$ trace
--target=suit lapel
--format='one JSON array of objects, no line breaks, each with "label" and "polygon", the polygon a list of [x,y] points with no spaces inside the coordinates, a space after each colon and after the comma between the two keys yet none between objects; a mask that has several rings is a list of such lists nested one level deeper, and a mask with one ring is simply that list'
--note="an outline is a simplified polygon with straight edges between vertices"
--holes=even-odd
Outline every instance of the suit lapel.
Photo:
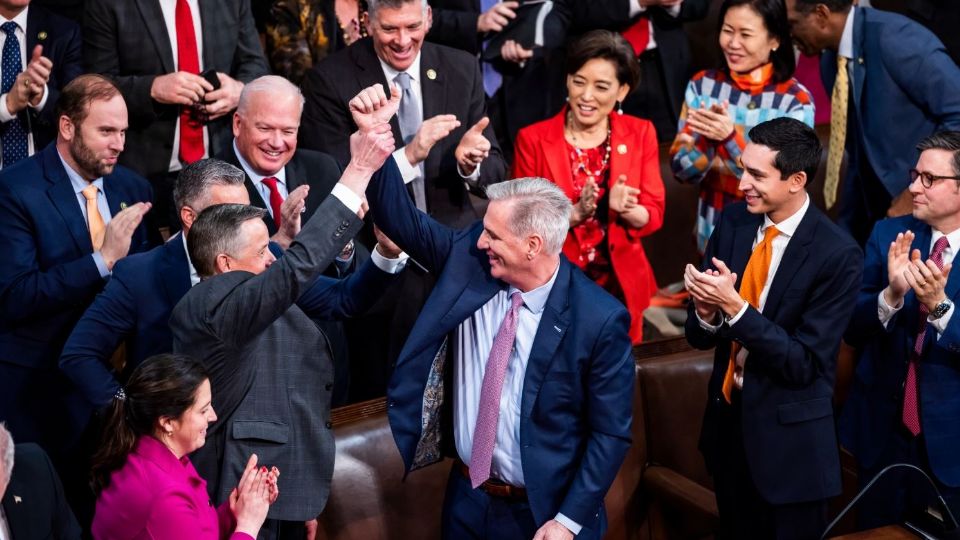
[{"label": "suit lapel", "polygon": [[[423,119],[425,120],[449,110],[446,104],[447,94],[445,90],[450,86],[444,83],[446,75],[441,68],[438,55],[435,47],[428,43],[424,43],[421,51],[419,79],[421,88],[423,111]],[[464,122],[468,119],[458,119]]]},{"label": "suit lapel", "polygon": [[[27,23],[27,28],[25,29],[26,43],[26,57],[28,62],[32,55],[32,51],[38,43],[38,35],[43,32],[45,40],[50,33],[46,29],[46,18],[43,13],[42,9],[36,9],[40,6],[36,6],[28,10]],[[50,53],[45,47],[44,54],[49,57]]]},{"label": "suit lapel", "polygon": [[[379,60],[373,48],[372,39],[368,37],[347,48],[356,66],[357,87],[358,91],[376,84],[383,84],[384,91],[389,95],[392,81],[387,81]],[[390,121],[393,134],[396,141],[402,141],[403,139],[400,131],[398,118],[395,114]]]},{"label": "suit lapel", "polygon": [[[567,153],[567,147],[563,133],[563,124],[565,120],[566,108],[559,116],[555,117],[556,125],[546,133],[540,141],[541,151],[545,159],[550,176],[548,177],[570,196],[574,195],[572,170]],[[563,149],[558,153],[557,148]]]},{"label": "suit lapel", "polygon": [[[3,510],[11,533],[14,538],[32,538],[31,532],[30,519],[31,516],[25,515],[28,507],[24,507],[25,503],[21,495],[23,486],[22,487],[14,476],[3,497],[2,502]],[[28,504],[33,501],[27,501]]]},{"label": "suit lapel", "polygon": [[852,68],[853,78],[852,82],[854,103],[859,114],[859,107],[862,102],[861,98],[863,91],[865,75],[864,40],[866,10],[861,9],[854,6],[851,12],[855,14],[853,33],[853,64]]},{"label": "suit lapel", "polygon": [[126,207],[137,202],[131,199],[128,193],[124,192],[121,182],[111,180],[112,174],[103,178],[104,188],[104,192],[111,212],[111,216],[115,216]]},{"label": "suit lapel", "polygon": [[[734,244],[732,250],[732,254],[729,261],[725,261],[728,265],[729,269],[737,274],[737,280],[736,287],[739,291],[745,269],[753,250],[753,244],[756,238],[757,232],[763,221],[763,215],[746,214],[742,222],[736,225],[734,232]],[[707,264],[712,264],[708,260]]]},{"label": "suit lapel", "polygon": [[79,207],[79,199],[60,161],[55,145],[50,145],[43,151],[42,160],[45,177],[50,184],[47,190],[48,196],[62,218],[78,250],[83,253],[92,253],[93,249],[87,224]]},{"label": "suit lapel", "polygon": [[184,247],[182,233],[178,233],[162,246],[162,257],[159,262],[162,284],[166,298],[171,306],[175,305],[191,288],[190,273],[190,267]]},{"label": "suit lapel", "polygon": [[572,265],[562,256],[557,278],[546,302],[531,350],[523,383],[523,394],[521,404],[521,416],[526,418],[531,412],[545,376],[555,357],[556,352],[570,324],[568,309],[568,304]]},{"label": "suit lapel", "polygon": [[766,318],[773,320],[781,303],[781,299],[788,287],[793,276],[797,275],[809,253],[809,245],[814,239],[816,229],[822,216],[817,208],[813,207],[812,202],[788,244],[769,289],[764,307],[763,313]]},{"label": "suit lapel", "polygon": [[[164,72],[170,73],[175,71],[175,64],[173,56],[171,43],[165,25],[162,11],[157,0],[134,0],[140,12],[141,17],[149,35],[153,42],[159,55]],[[205,50],[207,49],[205,42]]]}]

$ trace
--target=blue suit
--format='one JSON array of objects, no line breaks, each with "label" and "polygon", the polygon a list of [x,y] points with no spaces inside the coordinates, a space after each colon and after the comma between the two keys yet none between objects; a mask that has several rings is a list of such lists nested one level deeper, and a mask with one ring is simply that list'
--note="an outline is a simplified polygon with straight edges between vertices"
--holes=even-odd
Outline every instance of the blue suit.
[{"label": "blue suit", "polygon": [[[69,444],[89,418],[89,410],[57,370],[57,362],[63,345],[75,323],[105,284],[91,255],[93,250],[89,232],[76,194],[61,162],[54,142],[35,155],[0,172],[0,284],[0,415],[18,442],[38,442],[49,450]],[[123,167],[116,167],[113,173],[104,177],[104,192],[112,214],[117,215],[123,206],[151,201],[153,191],[145,180]],[[130,254],[146,250],[149,246],[147,229],[142,223],[132,235]]]},{"label": "blue suit", "polygon": [[[634,366],[628,334],[629,318],[626,309],[561,256],[560,266],[533,343],[523,384],[520,427],[521,462],[532,513],[538,527],[560,512],[584,527],[578,538],[600,538],[607,525],[602,501],[630,445]],[[407,471],[441,460],[441,446],[453,447],[449,418],[440,422],[440,404],[427,398],[439,385],[428,385],[428,380],[441,384],[444,344],[449,334],[507,285],[491,276],[487,254],[475,247],[483,228],[480,221],[463,230],[450,229],[416,210],[407,193],[395,163],[390,159],[373,180],[367,192],[376,223],[417,261],[439,277],[401,353],[387,391],[389,423]],[[421,429],[424,411],[429,418],[427,431]],[[437,406],[423,411],[424,404]]]},{"label": "blue suit", "polygon": [[[874,222],[885,217],[890,200],[905,190],[910,182],[908,172],[916,163],[918,155],[914,148],[921,139],[939,130],[960,130],[960,70],[947,53],[939,39],[921,25],[901,15],[867,8],[854,7],[853,50],[852,73],[846,142],[847,170],[841,201],[840,223],[863,245]],[[836,79],[837,52],[824,50],[821,59],[821,73],[829,95]]]},{"label": "blue suit", "polygon": [[[723,520],[725,502],[718,478],[727,470],[722,457],[732,445],[739,444],[722,425],[733,408],[742,428],[742,451],[747,461],[749,478],[768,505],[784,505],[825,499],[841,493],[839,453],[836,442],[832,403],[837,351],[860,284],[863,256],[854,241],[811,204],[786,248],[770,287],[762,313],[751,306],[733,326],[724,323],[715,334],[702,328],[692,306],[686,325],[686,337],[692,346],[705,350],[715,347],[714,369],[708,385],[708,400],[699,444],[709,470],[718,480],[717,498]],[[748,212],[744,202],[727,205],[706,249],[705,262],[718,257],[738,276],[737,290],[765,216]],[[733,390],[743,403],[739,408],[728,405],[720,392],[734,341],[747,348],[742,391]]]},{"label": "blue suit", "polygon": [[[840,421],[841,444],[854,454],[862,471],[869,475],[859,479],[862,484],[883,467],[892,463],[913,460],[904,451],[905,429],[902,424],[903,384],[919,326],[919,303],[912,290],[905,296],[903,306],[884,328],[878,317],[878,296],[888,285],[887,255],[890,244],[900,232],[911,230],[916,234],[911,249],[919,249],[924,261],[931,250],[931,227],[911,215],[878,221],[866,246],[866,264],[863,283],[852,321],[846,335],[848,342],[863,349]],[[938,340],[935,330],[927,324],[924,351],[918,365],[919,406],[923,441],[925,468],[942,485],[960,488],[960,354],[960,319],[955,307],[945,332]],[[955,260],[944,291],[947,297],[960,305],[960,271]]]}]

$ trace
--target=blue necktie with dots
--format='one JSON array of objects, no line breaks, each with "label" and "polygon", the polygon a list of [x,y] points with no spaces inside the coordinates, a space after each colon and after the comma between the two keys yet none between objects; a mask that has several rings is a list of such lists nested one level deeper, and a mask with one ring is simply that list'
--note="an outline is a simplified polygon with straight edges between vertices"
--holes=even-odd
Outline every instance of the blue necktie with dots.
[{"label": "blue necktie with dots", "polygon": [[[18,27],[16,23],[11,21],[0,25],[0,29],[6,34],[2,52],[2,85],[0,85],[0,94],[6,94],[10,92],[16,81],[17,75],[23,71],[21,54],[19,42],[15,33]],[[18,117],[3,125],[2,136],[2,166],[7,167],[27,157],[28,151],[28,144],[27,135]]]}]

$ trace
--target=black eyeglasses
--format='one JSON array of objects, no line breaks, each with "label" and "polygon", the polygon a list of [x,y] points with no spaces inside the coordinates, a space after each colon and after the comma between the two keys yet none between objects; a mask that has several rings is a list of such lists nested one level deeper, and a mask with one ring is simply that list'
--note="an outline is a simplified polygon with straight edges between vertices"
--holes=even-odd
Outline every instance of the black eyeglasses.
[{"label": "black eyeglasses", "polygon": [[935,181],[948,179],[960,181],[960,176],[944,176],[934,175],[927,172],[922,172],[912,168],[909,172],[911,183],[920,178],[922,185],[926,188],[931,188]]}]

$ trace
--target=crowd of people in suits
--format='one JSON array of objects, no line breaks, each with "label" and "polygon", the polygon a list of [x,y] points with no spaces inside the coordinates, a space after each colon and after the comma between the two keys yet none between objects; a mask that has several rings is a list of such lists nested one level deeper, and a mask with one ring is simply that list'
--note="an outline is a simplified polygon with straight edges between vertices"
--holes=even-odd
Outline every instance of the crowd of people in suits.
[{"label": "crowd of people in suits", "polygon": [[[827,526],[828,499],[841,493],[839,446],[854,454],[862,486],[892,463],[907,462],[927,471],[949,507],[960,513],[960,391],[960,334],[952,317],[960,280],[949,280],[960,235],[960,66],[936,34],[955,9],[932,1],[911,3],[907,11],[928,25],[851,0],[723,0],[716,11],[718,65],[693,74],[685,23],[706,17],[708,0],[85,0],[80,12],[50,0],[0,0],[0,314],[0,538],[174,538],[312,538],[329,494],[334,465],[332,407],[386,394],[389,422],[407,473],[453,456],[441,527],[445,538],[602,538],[607,527],[602,501],[630,446],[634,367],[631,350],[644,339],[644,313],[659,287],[642,239],[660,231],[670,210],[661,171],[661,148],[675,179],[699,189],[694,238],[701,258],[682,269],[688,309],[685,331],[691,346],[716,351],[699,446],[714,480],[720,519],[718,538],[817,538]],[[922,491],[907,483],[875,490],[861,502],[860,526],[882,526],[924,501]],[[796,72],[799,53],[818,57],[829,103],[819,103]],[[858,358],[848,399],[839,408],[833,400],[841,342]],[[831,110],[827,150],[814,127],[817,107]]]}]

